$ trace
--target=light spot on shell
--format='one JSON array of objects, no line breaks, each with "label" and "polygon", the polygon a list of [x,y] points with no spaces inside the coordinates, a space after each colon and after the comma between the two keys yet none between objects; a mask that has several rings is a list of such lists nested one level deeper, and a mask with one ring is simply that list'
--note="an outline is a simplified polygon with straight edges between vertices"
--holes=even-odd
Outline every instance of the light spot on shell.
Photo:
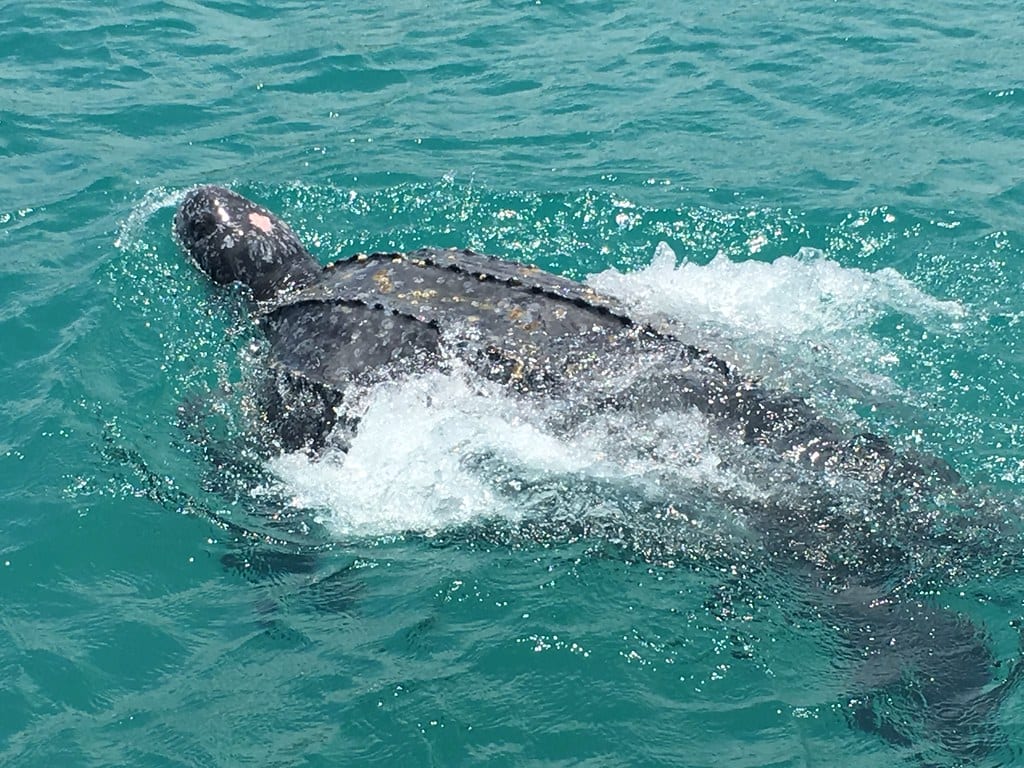
[{"label": "light spot on shell", "polygon": [[408,292],[405,296],[424,301],[432,299],[437,296],[437,291],[432,289],[418,289]]},{"label": "light spot on shell", "polygon": [[381,293],[388,293],[394,288],[387,269],[380,269],[373,275],[373,279]]},{"label": "light spot on shell", "polygon": [[252,225],[266,234],[270,234],[273,230],[273,225],[271,220],[268,216],[255,212],[251,212],[248,217],[250,222]]}]

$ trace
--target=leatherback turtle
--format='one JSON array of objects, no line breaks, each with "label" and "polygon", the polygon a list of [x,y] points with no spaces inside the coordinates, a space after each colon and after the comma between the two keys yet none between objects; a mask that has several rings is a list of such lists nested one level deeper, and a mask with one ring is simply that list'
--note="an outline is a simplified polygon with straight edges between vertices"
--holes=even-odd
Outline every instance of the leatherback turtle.
[{"label": "leatherback turtle", "polygon": [[[174,217],[174,232],[185,252],[216,284],[243,284],[269,345],[268,380],[260,389],[261,408],[282,449],[316,451],[332,440],[341,445],[358,425],[345,408],[346,392],[354,386],[433,368],[460,365],[522,397],[557,397],[570,393],[582,410],[695,408],[742,443],[777,457],[780,462],[851,475],[887,488],[880,496],[897,508],[900,494],[935,482],[955,484],[958,476],[940,460],[896,450],[885,440],[867,433],[849,437],[800,398],[772,392],[711,353],[687,343],[656,321],[635,319],[620,303],[580,283],[534,268],[465,250],[420,249],[412,252],[359,254],[321,267],[286,223],[264,207],[222,187],[205,186],[189,191]],[[1020,674],[1019,664],[1004,683],[991,689],[991,655],[975,626],[953,613],[890,595],[879,580],[855,572],[834,570],[806,555],[808,535],[829,535],[824,511],[762,510],[753,522],[767,541],[765,548],[792,563],[795,577],[824,584],[817,608],[824,620],[840,626],[867,661],[861,680],[876,690],[907,683],[926,704],[924,718],[955,751],[971,751],[971,729],[989,713]],[[905,739],[899,728],[877,714],[868,697],[851,709],[854,721],[897,742]],[[892,551],[882,548],[872,556],[882,562]]]},{"label": "leatherback turtle", "polygon": [[532,267],[464,250],[424,248],[406,253],[362,253],[321,267],[286,222],[258,204],[222,187],[206,186],[192,190],[180,205],[173,225],[178,240],[197,266],[219,285],[239,283],[249,290],[260,325],[270,344],[275,385],[266,390],[266,417],[286,449],[321,447],[336,426],[344,390],[352,383],[460,361],[485,378],[507,385],[514,392],[555,395],[570,390],[593,407],[695,407],[748,444],[763,445],[797,460],[823,466],[867,467],[890,478],[920,471],[921,457],[897,454],[885,441],[869,433],[850,437],[814,412],[801,398],[771,392],[709,352],[682,341],[656,322],[635,320],[620,303],[580,283]]}]

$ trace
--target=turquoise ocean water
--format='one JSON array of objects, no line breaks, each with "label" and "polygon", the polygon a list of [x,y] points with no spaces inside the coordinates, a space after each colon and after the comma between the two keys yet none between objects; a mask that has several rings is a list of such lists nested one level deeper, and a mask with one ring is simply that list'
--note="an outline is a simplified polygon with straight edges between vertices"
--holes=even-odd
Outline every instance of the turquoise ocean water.
[{"label": "turquoise ocean water", "polygon": [[[715,490],[743,488],[744,477],[709,449],[701,420],[679,413],[646,424],[614,419],[573,439],[547,433],[512,401],[440,374],[380,389],[367,400],[363,429],[349,456],[282,456],[268,462],[223,455],[247,414],[244,385],[253,337],[238,296],[214,292],[181,256],[169,234],[174,206],[195,183],[225,183],[281,212],[325,262],[358,251],[463,245],[591,281],[644,313],[655,313],[776,388],[797,391],[852,432],[872,430],[952,462],[978,504],[926,504],[878,521],[851,496],[842,511],[862,532],[819,541],[824,558],[856,563],[858,541],[897,543],[909,556],[886,578],[904,601],[924,601],[975,625],[993,654],[992,685],[1007,677],[1021,651],[1017,623],[1024,613],[1022,322],[1024,318],[1024,10],[1015,2],[739,3],[492,2],[356,4],[122,1],[0,4],[0,606],[0,764],[14,766],[643,766],[1024,765],[1024,691],[1014,688],[987,714],[986,749],[964,756],[927,727],[927,703],[884,691],[876,704],[911,737],[897,741],[850,726],[850,700],[867,692],[860,661],[786,565],[773,561],[738,508],[717,505]],[[208,433],[189,434],[187,413],[210,410]]]}]

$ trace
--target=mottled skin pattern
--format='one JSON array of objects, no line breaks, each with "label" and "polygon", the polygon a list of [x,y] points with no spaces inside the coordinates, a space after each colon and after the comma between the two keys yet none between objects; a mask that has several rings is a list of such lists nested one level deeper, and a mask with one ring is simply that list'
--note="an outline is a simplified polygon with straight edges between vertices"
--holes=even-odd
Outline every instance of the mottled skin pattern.
[{"label": "mottled skin pattern", "polygon": [[[937,459],[896,452],[885,440],[869,434],[847,437],[798,398],[772,393],[711,354],[687,344],[648,322],[633,320],[621,305],[581,284],[534,268],[466,251],[427,249],[406,253],[356,255],[321,268],[288,225],[266,209],[224,188],[203,186],[188,193],[175,218],[175,235],[192,260],[217,284],[241,283],[247,287],[272,354],[260,399],[268,423],[280,439],[280,448],[318,450],[332,435],[344,448],[344,433],[356,428],[343,409],[346,388],[427,369],[461,365],[523,397],[568,395],[592,409],[611,408],[648,412],[693,406],[748,445],[759,446],[797,464],[841,472],[885,487],[889,499],[933,483],[955,483],[957,474]],[[966,755],[985,742],[986,719],[1018,675],[989,691],[992,657],[977,628],[955,614],[915,602],[892,599],[867,575],[830,569],[806,553],[808,535],[828,535],[822,512],[771,508],[755,520],[768,550],[796,563],[793,577],[830,586],[818,610],[823,621],[840,627],[866,660],[861,679],[869,691],[908,685],[924,702],[922,717],[952,751]],[[900,744],[908,740],[898,725],[879,717],[869,698],[851,708],[851,720]],[[868,554],[882,574],[889,549]]]}]

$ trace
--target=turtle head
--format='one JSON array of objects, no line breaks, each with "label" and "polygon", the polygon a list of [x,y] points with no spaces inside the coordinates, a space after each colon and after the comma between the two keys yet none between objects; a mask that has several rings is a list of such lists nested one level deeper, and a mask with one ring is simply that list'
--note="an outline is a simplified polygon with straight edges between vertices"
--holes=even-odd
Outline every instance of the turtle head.
[{"label": "turtle head", "polygon": [[174,220],[174,231],[182,247],[199,268],[218,284],[241,283],[248,287],[257,301],[266,300],[283,291],[308,284],[322,270],[290,227],[267,209],[230,190],[214,186],[203,186],[189,192],[179,207]]}]

